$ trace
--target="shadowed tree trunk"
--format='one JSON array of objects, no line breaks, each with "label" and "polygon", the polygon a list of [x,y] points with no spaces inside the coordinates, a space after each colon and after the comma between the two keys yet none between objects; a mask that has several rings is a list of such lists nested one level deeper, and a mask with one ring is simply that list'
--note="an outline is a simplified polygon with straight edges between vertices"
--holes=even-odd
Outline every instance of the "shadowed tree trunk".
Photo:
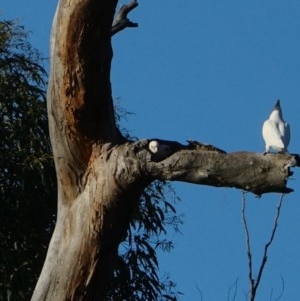
[{"label": "shadowed tree trunk", "polygon": [[127,13],[138,4],[134,1],[120,9],[120,13],[115,17],[116,0],[60,0],[54,19],[51,37],[51,68],[48,91],[48,111],[51,140],[56,169],[58,185],[58,206],[57,221],[44,266],[31,301],[50,300],[103,300],[111,277],[119,243],[126,232],[133,212],[137,205],[142,192],[153,180],[174,180],[214,186],[234,187],[260,194],[268,192],[291,192],[286,186],[286,179],[291,174],[290,167],[297,165],[298,156],[288,155],[265,155],[247,152],[232,153],[228,154],[209,145],[194,142],[184,145],[171,141],[155,140],[166,147],[164,154],[154,154],[149,151],[149,140],[127,141],[120,133],[116,126],[111,92],[110,73],[112,56],[111,35],[127,27],[137,25],[127,20]]}]

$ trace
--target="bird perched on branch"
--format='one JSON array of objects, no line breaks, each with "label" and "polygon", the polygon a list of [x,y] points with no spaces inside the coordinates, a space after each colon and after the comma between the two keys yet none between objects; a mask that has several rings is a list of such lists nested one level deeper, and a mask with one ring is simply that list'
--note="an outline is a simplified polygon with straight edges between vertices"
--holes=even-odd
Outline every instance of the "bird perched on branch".
[{"label": "bird perched on branch", "polygon": [[270,152],[270,148],[280,153],[284,153],[288,152],[287,149],[290,139],[290,127],[288,123],[283,120],[282,111],[280,105],[280,100],[277,101],[270,115],[268,120],[265,121],[263,125],[262,132],[263,138],[265,142],[265,154]]}]

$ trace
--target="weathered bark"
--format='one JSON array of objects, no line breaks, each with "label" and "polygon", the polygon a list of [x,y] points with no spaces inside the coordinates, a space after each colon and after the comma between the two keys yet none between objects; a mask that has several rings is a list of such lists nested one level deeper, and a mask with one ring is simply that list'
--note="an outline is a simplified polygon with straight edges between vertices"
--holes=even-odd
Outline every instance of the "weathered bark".
[{"label": "weathered bark", "polygon": [[130,215],[130,208],[138,199],[140,190],[138,182],[124,193],[122,187],[125,183],[119,183],[120,176],[116,152],[111,149],[112,144],[120,144],[124,139],[115,126],[110,80],[110,70],[112,54],[111,41],[111,29],[115,8],[117,1],[79,0],[61,0],[58,5],[53,24],[51,38],[51,66],[48,90],[48,109],[50,133],[56,169],[58,185],[58,207],[57,222],[43,269],[31,300],[102,300],[110,277],[104,275],[111,275],[112,263],[120,240],[126,229]]},{"label": "weathered bark", "polygon": [[84,190],[70,202],[65,203],[63,199],[59,199],[57,222],[43,269],[32,300],[102,300],[109,282],[118,246],[125,234],[133,211],[145,186],[149,183],[149,178],[144,174],[139,165],[133,162],[134,154],[128,148],[126,144],[114,147],[108,143],[100,147],[95,146],[91,157],[92,163],[87,170]]},{"label": "weathered bark", "polygon": [[287,155],[266,155],[248,152],[238,152],[226,154],[210,151],[189,151],[185,150],[175,154],[162,162],[150,164],[149,168],[152,174],[158,179],[189,182],[191,183],[207,185],[219,187],[233,187],[253,192],[258,195],[269,192],[274,192],[288,193],[293,190],[285,186],[288,178],[291,174],[290,167],[297,165],[297,161],[295,156]]},{"label": "weathered bark", "polygon": [[[60,0],[54,20],[51,38],[51,70],[48,91],[48,109],[50,132],[58,184],[58,210],[56,227],[50,244],[44,266],[33,296],[32,301],[49,300],[104,300],[118,246],[127,229],[133,212],[145,187],[154,180],[175,180],[207,185],[233,187],[250,191],[259,194],[267,192],[291,192],[286,186],[286,180],[290,173],[290,167],[297,165],[297,157],[289,155],[266,155],[244,152],[227,154],[215,148],[195,143],[184,145],[170,141],[159,141],[169,146],[169,152],[165,158],[149,152],[149,140],[134,142],[126,141],[116,127],[113,108],[110,79],[110,71],[112,55],[111,40],[112,34],[132,24],[127,18],[128,7],[119,14],[113,25],[113,19],[117,0]],[[130,5],[137,6],[134,0]]]}]

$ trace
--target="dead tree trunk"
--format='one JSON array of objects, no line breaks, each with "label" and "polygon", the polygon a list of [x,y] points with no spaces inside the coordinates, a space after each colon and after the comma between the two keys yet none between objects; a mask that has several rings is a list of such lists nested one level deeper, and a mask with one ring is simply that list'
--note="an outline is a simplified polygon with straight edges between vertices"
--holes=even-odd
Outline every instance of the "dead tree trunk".
[{"label": "dead tree trunk", "polygon": [[[133,211],[137,205],[142,191],[154,180],[175,180],[215,186],[223,186],[240,188],[259,194],[267,192],[289,192],[286,183],[290,167],[297,165],[297,157],[289,155],[263,155],[245,152],[228,154],[212,147],[196,143],[185,145],[170,141],[158,141],[168,146],[168,152],[162,156],[149,152],[149,140],[134,142],[127,141],[120,133],[116,126],[111,92],[110,75],[112,54],[111,35],[127,26],[136,26],[126,18],[127,11],[123,10],[113,24],[117,0],[60,0],[54,19],[51,37],[51,70],[48,91],[48,112],[51,138],[58,182],[58,205],[57,222],[42,272],[31,301],[88,300],[103,300],[113,268],[118,246],[128,226]],[[131,7],[138,5],[133,1]]]}]

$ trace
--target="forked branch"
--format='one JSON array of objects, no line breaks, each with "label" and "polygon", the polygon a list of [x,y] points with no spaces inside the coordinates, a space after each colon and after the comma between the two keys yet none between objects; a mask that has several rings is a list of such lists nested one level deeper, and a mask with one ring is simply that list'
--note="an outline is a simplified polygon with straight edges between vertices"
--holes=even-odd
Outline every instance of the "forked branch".
[{"label": "forked branch", "polygon": [[284,194],[281,195],[278,205],[271,234],[269,241],[265,244],[264,252],[256,280],[253,276],[253,267],[251,247],[249,231],[246,219],[245,208],[245,191],[242,194],[242,220],[245,232],[246,240],[246,244],[248,261],[249,277],[249,281],[250,291],[249,293],[250,297],[249,301],[254,301],[255,299],[256,293],[260,283],[261,279],[268,257],[268,250],[272,243],[273,242],[278,225],[278,221],[280,214],[282,206],[283,198]]},{"label": "forked branch", "polygon": [[136,0],[132,0],[129,4],[125,5],[122,6],[117,14],[114,19],[112,26],[111,34],[112,36],[127,27],[138,27],[138,24],[130,21],[127,16],[129,12],[130,12],[135,8],[138,6],[138,2]]}]

